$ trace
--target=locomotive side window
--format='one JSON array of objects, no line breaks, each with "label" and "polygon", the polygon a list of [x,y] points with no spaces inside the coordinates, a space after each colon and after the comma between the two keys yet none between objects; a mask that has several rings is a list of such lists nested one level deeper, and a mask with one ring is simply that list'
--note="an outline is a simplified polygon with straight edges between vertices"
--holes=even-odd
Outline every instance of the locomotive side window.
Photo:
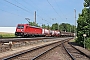
[{"label": "locomotive side window", "polygon": [[17,29],[18,28],[19,29],[23,29],[25,27],[22,25],[18,25]]}]

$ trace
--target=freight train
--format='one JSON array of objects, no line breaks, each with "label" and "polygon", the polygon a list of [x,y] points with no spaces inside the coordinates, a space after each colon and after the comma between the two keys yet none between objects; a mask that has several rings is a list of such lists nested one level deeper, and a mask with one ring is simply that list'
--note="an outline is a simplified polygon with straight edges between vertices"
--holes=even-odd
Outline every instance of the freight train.
[{"label": "freight train", "polygon": [[15,35],[18,36],[27,37],[31,37],[42,36],[51,37],[55,37],[68,36],[74,36],[74,33],[66,32],[64,32],[56,30],[44,29],[40,27],[31,26],[28,24],[18,24],[16,28],[16,30]]}]

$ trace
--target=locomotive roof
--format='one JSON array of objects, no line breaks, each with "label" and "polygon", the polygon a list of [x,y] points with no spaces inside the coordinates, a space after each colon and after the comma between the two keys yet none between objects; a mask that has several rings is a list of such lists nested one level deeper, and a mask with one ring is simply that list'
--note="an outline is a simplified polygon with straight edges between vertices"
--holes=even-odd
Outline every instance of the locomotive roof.
[{"label": "locomotive roof", "polygon": [[42,28],[40,27],[32,26],[28,24],[17,24],[19,25],[23,25],[33,27],[38,28]]}]

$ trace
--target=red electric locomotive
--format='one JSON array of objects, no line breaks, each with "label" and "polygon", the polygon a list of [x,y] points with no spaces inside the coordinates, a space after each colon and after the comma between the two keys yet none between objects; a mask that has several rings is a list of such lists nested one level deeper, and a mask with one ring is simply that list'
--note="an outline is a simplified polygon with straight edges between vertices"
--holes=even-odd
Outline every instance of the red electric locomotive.
[{"label": "red electric locomotive", "polygon": [[31,36],[43,36],[42,32],[42,28],[38,27],[31,26],[28,24],[18,24],[16,28],[16,30],[15,35],[18,36],[24,36],[22,37],[28,36],[26,37]]}]

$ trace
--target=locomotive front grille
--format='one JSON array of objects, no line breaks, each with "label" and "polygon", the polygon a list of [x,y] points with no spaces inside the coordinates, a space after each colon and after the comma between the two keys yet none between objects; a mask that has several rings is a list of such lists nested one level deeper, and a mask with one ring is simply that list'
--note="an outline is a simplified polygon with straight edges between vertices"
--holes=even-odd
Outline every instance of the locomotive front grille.
[{"label": "locomotive front grille", "polygon": [[24,33],[22,32],[15,32],[15,35],[18,36],[23,36]]}]

